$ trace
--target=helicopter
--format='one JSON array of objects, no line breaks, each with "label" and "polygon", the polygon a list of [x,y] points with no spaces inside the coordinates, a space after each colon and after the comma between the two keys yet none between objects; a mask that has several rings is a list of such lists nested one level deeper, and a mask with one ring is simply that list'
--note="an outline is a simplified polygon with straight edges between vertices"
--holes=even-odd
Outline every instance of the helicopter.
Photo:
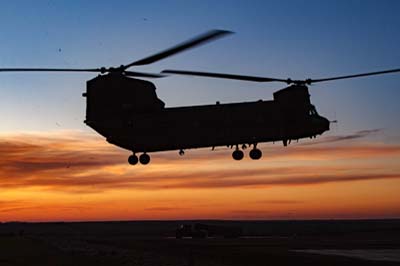
[{"label": "helicopter", "polygon": [[[147,165],[150,161],[149,153],[154,152],[178,150],[180,155],[184,155],[186,149],[201,148],[223,146],[234,148],[232,155],[233,159],[241,161],[244,157],[243,149],[250,148],[249,157],[254,160],[259,160],[262,156],[262,151],[256,146],[260,143],[281,141],[285,147],[293,140],[305,138],[314,138],[329,130],[331,121],[318,114],[315,106],[311,104],[308,85],[320,82],[399,72],[400,69],[396,69],[351,75],[317,79],[296,80],[205,72],[176,70],[164,70],[159,73],[152,73],[129,71],[131,67],[150,64],[183,51],[230,34],[233,32],[222,30],[211,30],[178,45],[150,56],[119,67],[83,68],[0,68],[0,72],[25,72],[29,71],[48,72],[96,72],[101,74],[86,82],[86,91],[82,94],[86,99],[86,118],[83,122],[105,138],[107,142],[132,152],[128,159],[129,164],[134,165],[138,164]],[[157,97],[155,85],[151,82],[136,78],[161,78],[171,74],[230,79],[257,82],[285,82],[287,87],[273,93],[273,100],[221,104],[175,107],[165,107],[165,103]]]}]

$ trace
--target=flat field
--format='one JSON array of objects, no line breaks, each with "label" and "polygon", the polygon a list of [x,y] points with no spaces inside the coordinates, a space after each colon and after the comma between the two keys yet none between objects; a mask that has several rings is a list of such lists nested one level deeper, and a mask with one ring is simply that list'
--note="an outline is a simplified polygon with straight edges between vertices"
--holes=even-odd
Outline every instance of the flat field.
[{"label": "flat field", "polygon": [[150,266],[169,265],[179,266],[204,265],[329,265],[400,265],[400,220],[386,220],[338,221],[200,221],[205,224],[239,226],[243,229],[243,237],[232,239],[219,238],[193,239],[174,239],[175,230],[180,223],[188,224],[196,221],[156,221],[122,222],[36,223],[8,223],[0,224],[0,265],[97,265],[146,265]]}]

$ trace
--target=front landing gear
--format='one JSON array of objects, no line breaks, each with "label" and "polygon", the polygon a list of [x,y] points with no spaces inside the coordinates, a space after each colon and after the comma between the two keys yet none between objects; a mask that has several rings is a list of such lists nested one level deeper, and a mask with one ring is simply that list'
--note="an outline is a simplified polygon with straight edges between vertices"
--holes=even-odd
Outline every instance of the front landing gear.
[{"label": "front landing gear", "polygon": [[[262,153],[261,150],[256,147],[257,145],[257,143],[253,143],[255,144],[249,144],[249,146],[253,145],[253,149],[249,152],[249,155],[252,160],[258,160],[262,157]],[[236,145],[236,149],[233,151],[232,155],[233,159],[238,160],[242,160],[244,156],[244,152],[239,149],[239,145]],[[243,144],[241,149],[245,149],[247,146]],[[233,147],[233,145],[230,146]]]},{"label": "front landing gear", "polygon": [[128,157],[128,161],[130,165],[135,165],[139,162],[143,165],[147,165],[150,161],[150,156],[146,153],[144,153],[140,155],[139,158],[134,154]]},{"label": "front landing gear", "polygon": [[254,160],[259,160],[262,156],[262,154],[261,150],[260,150],[256,148],[255,148],[253,149],[249,152],[249,154],[250,158]]},{"label": "front landing gear", "polygon": [[238,160],[242,160],[244,156],[244,155],[243,151],[242,151],[237,148],[235,151],[233,151],[232,155],[233,159]]}]

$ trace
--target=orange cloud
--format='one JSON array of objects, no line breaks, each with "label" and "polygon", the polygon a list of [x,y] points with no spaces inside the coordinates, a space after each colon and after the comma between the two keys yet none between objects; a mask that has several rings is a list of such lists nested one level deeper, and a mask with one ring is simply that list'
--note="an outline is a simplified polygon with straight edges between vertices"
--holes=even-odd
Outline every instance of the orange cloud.
[{"label": "orange cloud", "polygon": [[[189,151],[182,158],[175,152],[152,153],[152,162],[147,166],[130,166],[127,162],[128,152],[107,144],[101,137],[77,132],[63,132],[52,134],[21,134],[0,136],[0,151],[3,155],[0,161],[0,197],[7,200],[0,201],[0,220],[55,220],[141,219],[242,218],[254,219],[263,218],[293,218],[291,213],[296,209],[298,217],[308,218],[329,217],[352,217],[358,214],[364,218],[368,213],[377,217],[393,217],[396,213],[393,208],[400,203],[400,198],[394,188],[400,186],[400,145],[392,144],[351,142],[379,131],[366,131],[347,136],[321,138],[320,145],[295,144],[285,148],[280,145],[261,145],[265,157],[259,161],[253,161],[247,158],[239,162],[232,160],[229,148],[219,148],[213,152],[205,149]],[[368,197],[376,196],[375,189],[386,196],[380,200],[368,201]],[[347,192],[341,199],[335,195]],[[349,205],[348,209],[343,209],[343,205]]]},{"label": "orange cloud", "polygon": [[331,143],[342,142],[352,140],[361,139],[375,134],[380,133],[384,130],[380,129],[372,129],[370,130],[363,130],[356,132],[352,134],[344,135],[330,136],[324,137],[320,139],[314,141],[301,144],[302,145],[313,145],[325,143]]},{"label": "orange cloud", "polygon": [[[13,136],[0,140],[0,151],[7,155],[0,162],[0,184],[2,188],[13,188],[33,186],[74,192],[97,192],[109,189],[122,189],[127,188],[146,189],[185,188],[259,187],[321,184],[332,182],[345,182],[366,180],[395,179],[400,178],[400,169],[390,172],[386,169],[377,172],[373,169],[368,170],[369,166],[363,166],[361,170],[355,166],[303,165],[292,167],[289,162],[286,166],[259,162],[255,167],[245,168],[225,168],[220,166],[228,162],[238,164],[243,162],[232,162],[230,157],[229,150],[212,152],[202,150],[194,151],[190,159],[182,160],[170,153],[155,154],[153,164],[145,167],[137,166],[133,167],[128,165],[126,161],[127,153],[112,146],[99,139],[74,133],[70,135],[49,137],[33,135]],[[269,147],[266,156],[266,160],[274,162],[283,160],[296,162],[301,161],[323,161],[346,160],[353,158],[372,158],[400,156],[400,145],[368,144],[355,146],[308,146],[297,145],[289,147]],[[211,159],[215,167],[198,167],[208,164]],[[193,171],[192,165],[198,165]],[[181,171],[183,167],[187,171]]]}]

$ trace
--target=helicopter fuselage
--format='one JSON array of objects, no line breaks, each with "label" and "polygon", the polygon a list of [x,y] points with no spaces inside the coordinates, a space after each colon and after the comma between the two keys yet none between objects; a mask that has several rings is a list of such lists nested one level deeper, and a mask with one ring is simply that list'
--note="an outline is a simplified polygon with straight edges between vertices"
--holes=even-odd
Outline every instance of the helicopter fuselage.
[{"label": "helicopter fuselage", "polygon": [[328,129],[329,123],[323,118],[317,115],[311,115],[295,119],[289,122],[284,120],[280,114],[279,105],[272,101],[259,101],[244,103],[222,104],[188,107],[166,108],[162,111],[143,114],[135,114],[123,120],[110,121],[105,128],[97,128],[99,133],[106,137],[108,142],[134,152],[152,152],[222,146],[229,146],[239,144],[255,144],[263,142],[284,141],[313,137],[321,134]]},{"label": "helicopter fuselage", "polygon": [[317,113],[314,106],[310,103],[308,90],[306,86],[293,85],[274,93],[274,100],[210,105],[164,108],[164,103],[158,99],[155,93],[155,87],[151,82],[121,76],[104,75],[87,82],[87,113],[85,123],[106,138],[108,142],[136,153],[141,152],[145,153],[163,151],[222,146],[232,146],[241,144],[252,145],[263,142],[282,141],[285,145],[292,140],[314,137],[321,134],[329,129],[329,121]]}]

